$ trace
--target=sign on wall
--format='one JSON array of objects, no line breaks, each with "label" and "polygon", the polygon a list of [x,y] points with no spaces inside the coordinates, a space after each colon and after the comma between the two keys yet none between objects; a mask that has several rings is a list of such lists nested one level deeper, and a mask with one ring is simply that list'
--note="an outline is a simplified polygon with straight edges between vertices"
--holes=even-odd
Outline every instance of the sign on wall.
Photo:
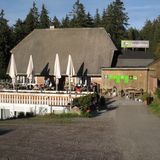
[{"label": "sign on wall", "polygon": [[114,80],[116,84],[120,84],[120,83],[123,79],[124,83],[124,84],[128,84],[129,82],[129,80],[137,80],[138,79],[137,76],[129,75],[113,75],[109,74],[111,75],[104,75],[104,78],[110,80]]},{"label": "sign on wall", "polygon": [[149,48],[149,41],[139,40],[141,41],[135,40],[122,40],[121,43],[121,48]]}]

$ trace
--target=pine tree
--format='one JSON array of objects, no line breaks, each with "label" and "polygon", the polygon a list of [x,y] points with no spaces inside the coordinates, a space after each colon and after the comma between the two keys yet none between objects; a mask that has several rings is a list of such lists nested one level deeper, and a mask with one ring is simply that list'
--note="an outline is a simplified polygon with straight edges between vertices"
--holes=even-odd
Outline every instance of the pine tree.
[{"label": "pine tree", "polygon": [[90,27],[90,28],[94,27],[94,21],[90,13],[88,12],[86,19],[86,27]]},{"label": "pine tree", "polygon": [[82,3],[81,4],[79,0],[77,0],[73,6],[72,15],[71,23],[72,27],[86,27],[86,15],[84,5]]},{"label": "pine tree", "polygon": [[135,28],[132,28],[132,27],[128,29],[127,32],[127,39],[132,40],[141,40],[142,39],[140,35],[140,31]]},{"label": "pine tree", "polygon": [[70,26],[70,20],[68,15],[66,15],[66,17],[62,19],[62,28],[69,28]]},{"label": "pine tree", "polygon": [[26,30],[25,28],[26,34],[28,34],[36,28],[38,28],[39,24],[39,19],[38,10],[36,6],[35,2],[33,2],[33,6],[30,10],[27,16],[26,15],[25,24]]},{"label": "pine tree", "polygon": [[128,19],[129,19],[126,12],[125,13],[124,3],[120,0],[117,0],[113,1],[110,5],[109,4],[104,17],[104,22],[105,20],[104,26],[107,32],[109,32],[111,35],[112,39],[118,48],[120,48],[120,43],[122,39],[124,39],[126,31],[126,28],[128,24]]},{"label": "pine tree", "polygon": [[52,23],[51,21],[51,25],[52,25],[56,28],[60,28],[61,27],[61,23],[60,22],[56,16],[54,16]]},{"label": "pine tree", "polygon": [[8,63],[10,56],[10,50],[13,46],[13,42],[12,31],[10,27],[9,27],[7,23],[9,22],[4,18],[4,10],[1,10],[0,15],[0,78],[4,78],[6,74],[6,71]]},{"label": "pine tree", "polygon": [[144,27],[142,28],[141,32],[143,39],[146,39],[151,40],[153,36],[153,25],[151,21],[149,20],[148,19],[145,23]]},{"label": "pine tree", "polygon": [[154,39],[153,37],[152,50],[154,51],[155,55],[156,58],[160,58],[160,15],[156,20],[154,30],[154,37],[153,35]]},{"label": "pine tree", "polygon": [[96,13],[94,19],[94,23],[95,27],[99,27],[102,26],[101,17],[99,13],[99,11],[100,10],[96,9]]},{"label": "pine tree", "polygon": [[155,25],[152,21],[148,20],[147,20],[144,26],[141,31],[141,33],[143,40],[149,40],[150,44],[149,51],[153,53],[154,53],[155,47],[154,42],[155,44],[154,40],[154,36],[153,36],[155,33],[154,34],[155,30]]},{"label": "pine tree", "polygon": [[37,6],[36,8],[36,4],[37,3],[33,2],[32,15],[33,13],[34,21],[34,28],[38,28],[39,24],[39,14]]},{"label": "pine tree", "polygon": [[107,26],[107,19],[106,10],[104,9],[102,15],[102,19],[101,24],[106,30]]},{"label": "pine tree", "polygon": [[40,17],[40,28],[49,28],[50,22],[47,9],[46,9],[44,4],[43,3],[41,12]]},{"label": "pine tree", "polygon": [[24,22],[20,19],[19,18],[16,22],[16,24],[14,26],[14,40],[15,42],[14,43],[15,45],[19,43],[26,35],[25,26]]}]

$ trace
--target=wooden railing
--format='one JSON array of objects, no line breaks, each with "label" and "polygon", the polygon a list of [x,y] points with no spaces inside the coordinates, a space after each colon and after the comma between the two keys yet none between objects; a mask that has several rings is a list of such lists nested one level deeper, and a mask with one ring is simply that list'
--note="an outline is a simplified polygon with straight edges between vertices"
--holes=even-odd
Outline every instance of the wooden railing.
[{"label": "wooden railing", "polygon": [[71,102],[73,99],[73,98],[82,96],[82,94],[58,94],[40,93],[27,93],[19,92],[21,93],[13,92],[0,92],[0,103],[20,104],[28,104],[41,105],[58,106],[64,106]]}]

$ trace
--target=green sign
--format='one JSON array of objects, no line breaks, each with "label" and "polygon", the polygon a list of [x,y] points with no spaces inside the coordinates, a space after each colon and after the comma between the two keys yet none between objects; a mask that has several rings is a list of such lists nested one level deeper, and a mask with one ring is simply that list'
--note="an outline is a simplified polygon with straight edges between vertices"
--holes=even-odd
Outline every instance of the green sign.
[{"label": "green sign", "polygon": [[104,77],[110,80],[114,80],[116,84],[120,84],[121,80],[123,80],[125,84],[128,84],[129,82],[129,80],[137,80],[138,79],[137,76],[129,75],[130,76],[126,75],[107,75]]}]

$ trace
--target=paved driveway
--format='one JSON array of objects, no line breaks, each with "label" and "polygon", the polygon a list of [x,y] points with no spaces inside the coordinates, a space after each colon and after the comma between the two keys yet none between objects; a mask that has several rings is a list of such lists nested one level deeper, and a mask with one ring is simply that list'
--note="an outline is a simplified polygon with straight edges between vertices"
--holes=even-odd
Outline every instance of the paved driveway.
[{"label": "paved driveway", "polygon": [[160,160],[160,119],[147,112],[147,107],[140,103],[135,102],[122,99],[108,99],[109,112],[104,110],[99,113],[99,115],[94,118],[88,119],[73,119],[73,122],[65,124],[63,123],[44,122],[46,123],[36,122],[35,124],[27,122],[23,123],[22,121],[18,122],[12,121],[8,123],[0,122],[0,160],[71,160],[140,160]]},{"label": "paved driveway", "polygon": [[[118,108],[108,113],[113,119],[115,126],[116,142],[120,152],[124,155],[122,159],[127,160],[160,160],[160,118],[159,118],[152,114],[148,112],[147,106],[146,106],[141,103],[133,101],[121,99],[117,99],[115,98],[116,101],[108,105],[111,107],[118,106]],[[109,100],[113,102],[113,99]]]}]

